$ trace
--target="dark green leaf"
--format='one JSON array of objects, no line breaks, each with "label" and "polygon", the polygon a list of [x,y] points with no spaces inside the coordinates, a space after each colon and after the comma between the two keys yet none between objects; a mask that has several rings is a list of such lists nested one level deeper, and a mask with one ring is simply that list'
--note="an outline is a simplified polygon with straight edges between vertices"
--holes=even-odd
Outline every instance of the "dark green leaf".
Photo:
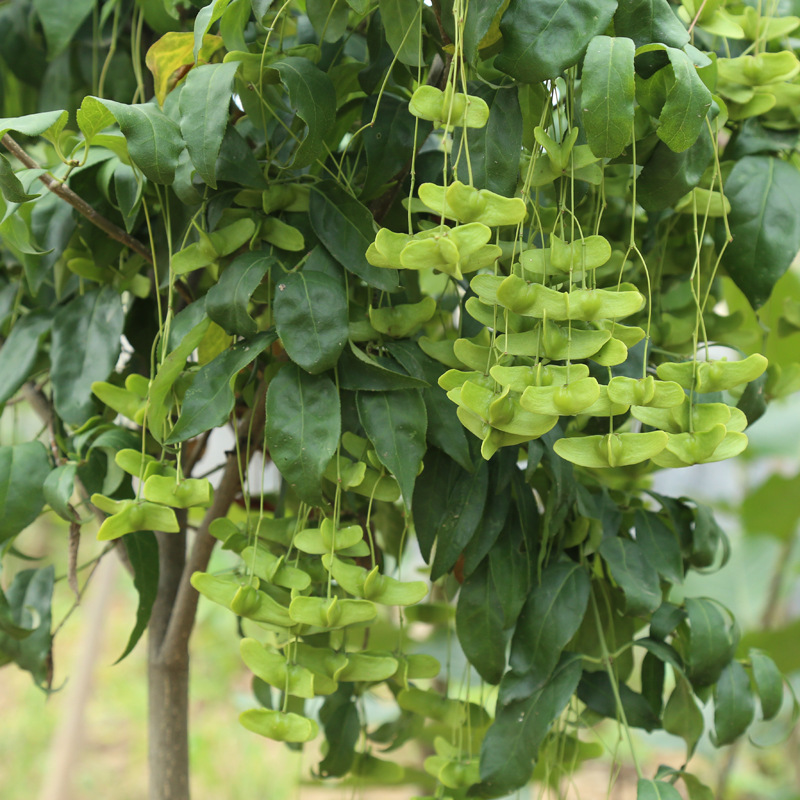
[{"label": "dark green leaf", "polygon": [[504,5],[504,0],[485,0],[469,8],[469,13],[465,15],[463,37],[464,55],[469,62],[474,62],[477,55],[480,43],[488,32],[495,17]]},{"label": "dark green leaf", "polygon": [[312,271],[302,271],[291,273],[276,280],[274,314],[277,331],[290,358],[313,375],[334,367],[348,340],[348,317],[347,296],[344,288],[340,282],[324,273]]},{"label": "dark green leaf", "polygon": [[217,180],[235,183],[247,187],[259,189],[266,189],[269,185],[263,176],[261,167],[244,137],[235,127],[229,126],[225,131],[215,169]]},{"label": "dark green leaf", "polygon": [[320,720],[324,727],[328,747],[327,752],[319,765],[320,776],[326,778],[343,776],[350,770],[355,756],[355,748],[361,732],[361,725],[357,707],[350,697],[351,692],[341,689],[328,697],[320,710]]},{"label": "dark green leaf", "polygon": [[289,485],[303,502],[317,506],[322,504],[321,482],[324,471],[338,445],[341,427],[341,417],[339,395],[333,382],[325,376],[311,376],[295,364],[287,364],[270,383],[266,401],[267,423],[266,432],[267,444],[273,461]]},{"label": "dark green leaf", "polygon": [[686,657],[688,674],[693,685],[697,687],[709,686],[717,681],[724,667],[731,661],[738,642],[738,631],[729,627],[715,603],[705,598],[687,598],[685,602],[690,628],[689,645]]},{"label": "dark green leaf", "polygon": [[66,49],[83,23],[89,16],[95,6],[95,0],[71,0],[66,4],[58,0],[33,0],[33,4],[43,28],[48,47],[48,56],[52,59]]},{"label": "dark green leaf", "polygon": [[767,399],[765,394],[765,390],[768,378],[768,374],[765,372],[756,379],[748,383],[738,400],[736,406],[740,410],[745,414],[748,426],[752,425],[766,413],[767,407]]},{"label": "dark green leaf", "polygon": [[375,236],[372,217],[368,209],[333,182],[324,182],[312,187],[310,203],[310,217],[312,228],[323,244],[344,268],[361,278],[370,285],[382,290],[391,292],[397,288],[399,280],[397,270],[375,267],[366,260],[365,253]]},{"label": "dark green leaf", "polygon": [[664,710],[663,721],[663,727],[667,732],[680,737],[686,742],[687,750],[687,761],[690,759],[704,730],[704,723],[703,716],[695,701],[689,682],[679,678]]},{"label": "dark green leaf", "polygon": [[189,71],[179,97],[180,129],[190,157],[201,179],[212,188],[216,188],[216,165],[228,120],[234,76],[239,66],[238,62],[200,65]]},{"label": "dark green leaf", "polygon": [[661,717],[663,706],[664,680],[666,671],[664,662],[651,652],[647,652],[642,660],[641,673],[642,694],[647,700],[655,715]]},{"label": "dark green leaf", "polygon": [[139,531],[123,537],[127,555],[133,570],[133,582],[138,595],[138,604],[135,624],[124,651],[115,663],[119,663],[131,652],[146,629],[149,622],[152,609],[157,593],[159,577],[159,551],[156,536],[152,531]]},{"label": "dark green leaf", "polygon": [[513,670],[520,673],[532,672],[540,681],[546,679],[557,663],[561,652],[578,629],[585,615],[590,591],[590,581],[585,568],[574,562],[564,562],[547,565],[542,571],[540,584],[531,591],[518,621],[512,642],[510,664]]},{"label": "dark green leaf", "polygon": [[[408,100],[385,92],[381,98],[374,124],[362,133],[368,168],[362,191],[365,198],[371,198],[386,184],[405,168],[415,141],[415,127],[417,131],[417,147],[421,146],[432,129],[432,123],[417,119],[408,112]],[[370,95],[364,102],[362,116],[363,120],[371,120],[375,112],[376,96]]]},{"label": "dark green leaf", "polygon": [[169,117],[154,104],[128,105],[111,100],[99,99],[115,117],[127,141],[130,157],[148,179],[156,183],[168,185],[172,184],[180,155],[184,145],[178,124]]},{"label": "dark green leaf", "polygon": [[463,650],[468,659],[484,680],[491,684],[499,683],[505,669],[505,641],[503,633],[503,612],[489,568],[489,560],[485,559],[463,583],[460,590],[456,612],[456,631]]},{"label": "dark green leaf", "polygon": [[339,360],[340,388],[353,391],[392,391],[408,389],[426,389],[431,387],[427,382],[402,372],[400,366],[394,359],[378,356],[370,356],[351,343],[349,347],[345,348]]},{"label": "dark green leaf", "polygon": [[625,0],[618,8],[614,16],[614,26],[616,35],[631,38],[637,47],[656,42],[680,49],[689,42],[689,36],[685,27],[678,19],[667,0]]},{"label": "dark green leaf", "polygon": [[598,551],[607,564],[614,579],[625,595],[627,612],[633,615],[649,614],[656,610],[662,602],[662,596],[660,588],[658,574],[646,559],[643,548],[636,542],[620,537],[610,537],[603,540]]},{"label": "dark green leaf", "polygon": [[28,194],[24,189],[21,182],[14,172],[8,159],[4,156],[0,155],[0,190],[8,203],[22,203],[34,199],[40,195],[37,194]]},{"label": "dark green leaf", "polygon": [[753,720],[755,709],[755,704],[749,677],[743,666],[737,661],[730,661],[722,671],[715,687],[714,696],[715,711],[714,715],[715,729],[714,744],[719,747],[732,742],[742,735]]},{"label": "dark green leaf", "polygon": [[53,322],[51,352],[53,395],[55,409],[60,418],[70,425],[81,425],[95,412],[91,391],[92,382],[105,380],[115,367],[121,348],[120,338],[124,327],[124,315],[120,295],[112,287],[104,287],[76,297],[58,311]]},{"label": "dark green leaf", "polygon": [[30,672],[34,680],[41,688],[49,689],[49,671],[51,640],[51,604],[54,581],[54,567],[26,570],[17,573],[5,593],[12,623],[19,629],[33,631],[21,640],[0,632],[0,663],[14,662],[22,669]]},{"label": "dark green leaf", "polygon": [[636,509],[635,518],[636,542],[641,548],[647,561],[666,580],[674,584],[681,584],[683,580],[683,566],[681,557],[680,546],[677,536],[665,523],[659,515],[643,509]]},{"label": "dark green leaf", "polygon": [[245,253],[237,257],[222,273],[217,284],[210,288],[206,296],[206,311],[209,317],[228,333],[248,337],[255,335],[258,330],[258,325],[248,312],[248,304],[252,295],[275,262],[274,258],[261,251]]},{"label": "dark green leaf", "polygon": [[496,718],[486,735],[481,748],[480,767],[481,783],[470,790],[470,796],[497,797],[511,793],[525,785],[531,777],[533,765],[539,746],[553,723],[574,693],[581,676],[581,656],[565,654],[547,682],[536,690],[530,697],[499,707]]},{"label": "dark green leaf", "polygon": [[673,785],[664,781],[640,778],[637,783],[637,800],[681,800],[681,795]]},{"label": "dark green leaf", "polygon": [[52,317],[41,312],[32,312],[18,320],[0,349],[0,373],[2,380],[0,387],[0,405],[6,402],[18,391],[30,374],[34,366],[38,352],[39,340],[52,326]]},{"label": "dark green leaf", "polygon": [[52,470],[47,476],[43,484],[43,491],[45,502],[61,517],[70,522],[77,520],[77,513],[68,505],[74,490],[74,484],[77,468],[77,463],[67,463]]},{"label": "dark green leaf", "polygon": [[278,338],[274,332],[268,331],[257,335],[251,339],[237,343],[224,351],[198,371],[185,395],[180,416],[165,443],[170,444],[185,441],[207,430],[224,425],[233,409],[235,399],[232,384],[237,374]]},{"label": "dark green leaf", "polygon": [[681,608],[668,602],[664,602],[654,613],[650,622],[650,626],[651,636],[661,640],[665,640],[686,617],[686,612]]},{"label": "dark green leaf", "polygon": [[385,28],[386,39],[400,62],[415,67],[422,64],[421,41],[422,4],[414,0],[380,0],[379,5],[381,17]]},{"label": "dark green leaf", "polygon": [[442,372],[442,365],[427,356],[419,347],[417,343],[410,340],[387,341],[387,348],[408,373],[430,384],[430,388],[421,390],[428,417],[427,439],[437,447],[445,452],[465,469],[472,470],[472,463],[465,431],[457,417],[454,404],[447,398],[445,392],[436,384]]},{"label": "dark green leaf", "polygon": [[40,442],[34,441],[16,445],[0,447],[0,508],[3,512],[0,516],[0,544],[23,530],[36,519],[44,503],[43,484],[51,468],[46,447]]},{"label": "dark green leaf", "polygon": [[[495,89],[482,83],[470,88],[470,92],[486,101],[490,108],[489,121],[481,128],[466,128],[474,184],[505,196],[512,196],[516,194],[523,133],[523,121],[517,88],[505,86]],[[461,159],[458,166],[458,178],[465,182],[470,181],[465,159]],[[464,129],[458,128],[454,138],[454,147],[459,148]]]},{"label": "dark green leaf", "polygon": [[379,460],[396,478],[400,487],[406,507],[411,508],[414,485],[425,451],[425,435],[427,427],[427,417],[424,402],[418,390],[402,390],[394,392],[359,392],[356,397],[359,418],[367,436],[374,446]]},{"label": "dark green leaf", "polygon": [[779,712],[783,702],[783,677],[772,659],[767,655],[751,648],[749,655],[755,684],[760,700],[762,715],[764,720],[772,719]]},{"label": "dark green leaf", "polygon": [[690,148],[680,153],[675,152],[662,142],[657,145],[642,170],[637,182],[637,199],[647,211],[656,211],[668,208],[698,185],[714,153],[714,146],[710,135],[706,129]]},{"label": "dark green leaf", "polygon": [[270,69],[276,70],[289,95],[289,101],[296,110],[299,117],[307,124],[308,132],[295,153],[291,166],[297,169],[310,165],[323,154],[325,138],[335,123],[336,107],[336,97],[335,88],[330,78],[306,58],[287,56],[270,64]]},{"label": "dark green leaf", "polygon": [[[735,164],[725,183],[725,193],[731,204],[732,209],[728,219],[734,242],[724,253],[722,264],[754,308],[759,308],[769,297],[775,282],[786,272],[800,247],[800,221],[796,209],[796,199],[800,190],[800,173],[793,164],[769,156],[745,156]],[[716,234],[718,247],[723,243],[725,234],[723,226],[719,223]]]},{"label": "dark green leaf", "polygon": [[512,512],[509,516],[505,525],[489,554],[492,578],[503,610],[503,629],[510,629],[515,625],[526,599],[529,590],[531,566],[529,562],[529,555],[523,547],[523,536],[517,516]]},{"label": "dark green leaf", "polygon": [[[577,690],[577,697],[592,710],[610,719],[621,719],[612,685],[608,675],[604,670],[594,672],[584,672]],[[623,683],[619,683],[618,689],[625,717],[629,726],[651,731],[661,727],[661,722],[644,696],[634,691]]]},{"label": "dark green leaf", "polygon": [[431,579],[436,580],[452,568],[474,534],[482,520],[487,498],[488,484],[488,467],[482,461],[472,473],[460,472],[447,495],[441,494],[439,500],[445,507],[437,529],[437,545],[431,571]]},{"label": "dark green leaf", "polygon": [[581,101],[582,117],[588,144],[595,156],[603,158],[615,158],[621,154],[630,141],[633,131],[634,107],[634,60],[635,48],[631,39],[596,36],[589,44],[584,61],[581,88]]},{"label": "dark green leaf", "polygon": [[580,60],[592,38],[605,30],[610,22],[617,6],[616,0],[572,0],[568,3],[563,0],[538,0],[534,4],[528,0],[511,0],[501,20],[500,27],[505,47],[495,60],[496,68],[525,83],[533,83],[558,77],[562,72]]}]

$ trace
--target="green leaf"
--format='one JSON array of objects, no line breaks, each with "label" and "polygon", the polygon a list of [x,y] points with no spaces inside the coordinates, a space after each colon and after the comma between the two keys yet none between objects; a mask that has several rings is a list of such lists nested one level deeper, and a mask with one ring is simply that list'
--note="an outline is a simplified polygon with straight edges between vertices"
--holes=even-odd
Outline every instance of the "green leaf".
[{"label": "green leaf", "polygon": [[53,321],[51,351],[53,400],[56,412],[64,422],[77,426],[87,421],[95,411],[91,388],[92,382],[105,380],[115,367],[120,351],[120,340],[124,325],[124,314],[120,295],[112,287],[104,287],[76,297],[58,311]]},{"label": "green leaf", "polygon": [[17,573],[5,593],[12,623],[16,628],[32,632],[20,640],[0,631],[0,663],[15,662],[18,667],[31,673],[34,680],[41,688],[49,690],[48,678],[52,637],[50,632],[52,615],[51,608],[54,580],[54,567],[24,570]]},{"label": "green leaf", "polygon": [[48,474],[42,486],[45,502],[62,518],[70,522],[77,521],[77,513],[68,505],[74,490],[74,484],[78,464],[71,462],[57,467]]},{"label": "green leaf", "polygon": [[[604,671],[584,672],[577,691],[577,697],[592,710],[610,719],[620,719],[615,693],[608,674]],[[653,711],[647,699],[623,683],[619,683],[617,687],[625,717],[629,726],[650,731],[661,728],[661,721]]]},{"label": "green leaf", "polygon": [[10,131],[14,131],[31,137],[41,135],[60,122],[66,112],[62,110],[50,111],[16,117],[0,118],[0,137]]},{"label": "green leaf", "polygon": [[590,591],[590,581],[585,569],[575,562],[561,562],[549,565],[542,570],[540,583],[530,593],[517,623],[511,648],[510,665],[515,672],[522,673],[533,672],[534,679],[543,680],[549,676],[558,661],[562,651],[578,629],[585,615]]},{"label": "green leaf", "polygon": [[399,281],[397,270],[374,267],[366,260],[365,253],[375,236],[372,216],[368,209],[333,182],[323,182],[312,187],[309,212],[312,228],[324,246],[343,267],[364,280],[368,284],[384,291],[392,292],[398,287]]},{"label": "green leaf", "polygon": [[397,362],[390,358],[369,355],[351,343],[343,352],[339,361],[339,372],[340,388],[353,391],[393,391],[405,389],[425,389],[430,387],[427,382],[402,372]]},{"label": "green leaf", "polygon": [[76,114],[78,126],[87,142],[91,143],[95,136],[114,123],[115,119],[113,114],[101,101],[94,97],[86,96]]},{"label": "green leaf", "polygon": [[159,551],[156,536],[152,531],[138,531],[123,537],[127,555],[133,571],[133,583],[138,595],[138,602],[135,624],[122,655],[114,663],[118,663],[128,656],[146,630],[157,593],[159,577]]},{"label": "green leaf", "polygon": [[0,349],[0,375],[2,375],[2,384],[0,388],[0,405],[4,404],[18,391],[30,374],[34,366],[38,351],[40,338],[51,328],[53,318],[41,312],[32,312],[18,320]]},{"label": "green leaf", "polygon": [[755,705],[749,677],[743,666],[737,661],[730,661],[722,671],[715,687],[714,696],[714,731],[713,742],[718,747],[731,743],[744,733],[754,718]]},{"label": "green leaf", "polygon": [[686,742],[687,752],[687,761],[692,757],[698,742],[704,731],[704,721],[703,716],[695,701],[691,686],[685,679],[677,678],[677,683],[665,707],[663,717],[663,727],[669,733],[680,737]]},{"label": "green leaf", "polygon": [[[147,426],[150,433],[160,442],[165,432],[163,428],[172,407],[170,393],[175,382],[183,370],[187,360],[191,354],[200,344],[211,322],[210,318],[203,315],[202,305],[193,303],[181,313],[186,313],[197,306],[201,316],[200,320],[182,336],[180,343],[166,358],[159,368],[151,384],[148,397]],[[178,322],[181,315],[177,315],[175,322],[177,328]]]},{"label": "green leaf", "polygon": [[192,162],[202,180],[212,188],[217,188],[216,166],[228,120],[234,77],[239,65],[235,62],[197,66],[192,69],[187,76],[179,97],[180,131]]},{"label": "green leaf", "polygon": [[755,648],[768,652],[782,673],[786,674],[800,669],[800,617],[783,626],[770,630],[750,631],[741,638],[740,657]]},{"label": "green leaf", "polygon": [[464,55],[469,62],[474,63],[481,42],[489,31],[495,18],[505,4],[505,0],[485,0],[469,9],[469,13],[465,15],[463,37]]},{"label": "green leaf", "polygon": [[184,147],[179,125],[153,104],[128,105],[110,100],[97,98],[114,115],[127,142],[130,158],[148,179],[156,183],[168,185],[172,184],[180,155]]},{"label": "green leaf", "polygon": [[198,12],[194,24],[194,32],[193,36],[194,40],[193,57],[196,62],[204,41],[204,37],[214,23],[220,19],[230,3],[230,0],[213,0]]},{"label": "green leaf", "polygon": [[615,158],[621,154],[630,141],[633,131],[634,105],[634,60],[635,48],[631,39],[596,36],[589,44],[584,60],[581,87],[581,101],[582,117],[588,144],[594,155],[603,158]]},{"label": "green leaf", "polygon": [[303,502],[318,506],[323,504],[321,489],[322,476],[339,443],[341,420],[339,395],[333,382],[325,376],[308,374],[295,364],[287,364],[270,383],[266,401],[267,424],[266,439],[273,461],[287,482]]},{"label": "green leaf", "polygon": [[44,503],[43,484],[51,468],[46,447],[40,442],[34,441],[11,446],[0,447],[0,506],[3,510],[0,520],[0,544],[17,535],[36,519]]},{"label": "green leaf", "polygon": [[355,748],[361,732],[361,723],[356,704],[350,698],[351,690],[343,687],[326,699],[319,713],[320,720],[324,728],[328,747],[327,752],[319,765],[320,777],[341,777],[350,770],[355,756]]},{"label": "green leaf", "polygon": [[[515,196],[516,192],[523,133],[523,122],[518,90],[507,86],[495,89],[485,84],[480,84],[474,88],[470,87],[470,92],[484,100],[489,105],[489,118],[487,124],[480,128],[457,129],[454,136],[454,147],[458,148],[465,129],[475,185],[507,197]],[[464,158],[458,164],[458,178],[466,182],[469,178]]]},{"label": "green leaf", "polygon": [[492,684],[499,683],[505,669],[505,641],[503,633],[503,610],[490,574],[489,559],[484,559],[474,572],[465,580],[461,587],[456,610],[456,629],[458,638],[464,653],[483,679]]},{"label": "green leaf", "polygon": [[617,7],[617,0],[538,0],[534,4],[528,0],[512,0],[499,23],[505,46],[495,60],[496,68],[525,83],[534,83],[558,77],[562,72],[580,60],[592,38],[602,33],[608,26]]},{"label": "green leaf", "polygon": [[747,493],[741,506],[741,515],[745,528],[749,534],[767,534],[787,542],[795,535],[800,519],[800,508],[794,501],[800,491],[800,475],[788,478],[776,473],[772,475],[755,489]]},{"label": "green leaf", "polygon": [[[374,124],[366,128],[362,134],[367,160],[368,168],[362,191],[362,197],[370,198],[376,195],[382,187],[397,175],[405,168],[409,154],[414,146],[416,129],[418,143],[423,143],[432,129],[432,123],[418,120],[408,112],[408,101],[386,92],[381,98]],[[376,95],[370,95],[364,102],[362,119],[371,120],[375,112],[375,107],[378,102]]]},{"label": "green leaf", "polygon": [[43,28],[48,48],[48,55],[51,60],[66,49],[84,22],[89,16],[95,6],[95,0],[71,0],[66,4],[57,0],[33,0],[33,4]]},{"label": "green leaf", "polygon": [[184,397],[180,416],[164,443],[169,444],[185,441],[207,430],[222,426],[229,419],[235,400],[232,384],[237,374],[277,339],[276,333],[270,331],[259,334],[251,339],[239,342],[221,353],[198,371]]},{"label": "green leaf", "polygon": [[398,481],[406,508],[411,509],[414,486],[425,451],[425,437],[427,426],[427,417],[424,402],[419,390],[401,390],[393,392],[358,392],[356,398],[359,419],[368,437],[374,446],[379,460]]},{"label": "green leaf", "polygon": [[275,258],[260,251],[245,253],[237,257],[222,273],[217,284],[210,288],[206,296],[206,312],[210,318],[228,333],[248,337],[255,335],[258,331],[258,325],[248,312],[248,304],[252,295],[275,262]]},{"label": "green leaf", "polygon": [[26,193],[19,179],[15,173],[8,159],[4,156],[0,154],[0,190],[3,196],[8,203],[13,203],[20,204],[36,198],[39,194],[30,194]]},{"label": "green leaf", "polygon": [[[722,263],[730,276],[756,310],[765,303],[778,279],[786,272],[800,247],[800,220],[796,212],[796,199],[800,190],[800,171],[791,163],[765,155],[745,157],[735,163],[725,183],[725,195],[730,201],[732,210],[727,219],[735,242],[724,253]],[[721,246],[725,236],[724,226],[719,222],[716,233],[717,247]]]},{"label": "green leaf", "polygon": [[238,184],[245,187],[260,189],[265,189],[269,186],[262,173],[262,169],[246,140],[234,126],[228,126],[223,137],[215,170],[218,181],[224,181]]},{"label": "green leaf", "polygon": [[614,17],[614,27],[616,35],[631,38],[637,47],[656,42],[680,49],[689,42],[689,35],[685,27],[678,19],[667,0],[627,0],[619,5]]},{"label": "green leaf", "polygon": [[642,509],[637,509],[634,518],[636,533],[636,542],[641,548],[647,561],[666,580],[673,584],[681,584],[683,580],[683,565],[678,537],[666,524],[658,514]]},{"label": "green leaf", "polygon": [[325,371],[335,366],[348,340],[348,302],[345,290],[341,282],[326,274],[314,271],[292,272],[276,282],[274,306],[274,315],[277,331],[290,358],[308,372],[315,374]]},{"label": "green leaf", "polygon": [[659,118],[659,124],[656,133],[674,152],[683,152],[693,145],[706,127],[706,116],[711,106],[712,98],[711,93],[700,78],[694,65],[686,53],[675,48],[654,45],[642,48],[640,52],[656,48],[666,50],[674,75],[674,81],[667,93],[666,99]]},{"label": "green leaf", "polygon": [[473,466],[465,431],[457,417],[455,405],[448,399],[445,392],[438,387],[437,381],[442,371],[442,366],[426,355],[419,347],[417,343],[410,340],[387,342],[387,349],[409,373],[420,379],[427,381],[431,388],[421,390],[428,418],[427,438],[430,442],[446,453],[465,469],[471,470]]},{"label": "green leaf", "polygon": [[343,36],[347,28],[349,13],[348,5],[342,0],[306,0],[306,12],[313,28],[323,42],[336,42]]},{"label": "green leaf", "polygon": [[664,781],[640,778],[637,783],[637,800],[681,800],[681,795],[673,785]]},{"label": "green leaf", "polygon": [[767,655],[751,648],[749,655],[755,684],[760,700],[762,715],[764,720],[772,719],[779,712],[783,702],[783,678],[774,661]]},{"label": "green leaf", "polygon": [[527,698],[498,707],[496,718],[486,734],[481,748],[480,765],[481,783],[469,790],[473,796],[486,797],[496,797],[511,793],[525,785],[531,777],[533,762],[540,745],[553,723],[574,693],[581,676],[581,656],[564,655],[548,681]]},{"label": "green leaf", "polygon": [[738,642],[738,631],[730,629],[715,603],[705,598],[687,598],[685,602],[690,627],[689,646],[686,654],[687,672],[693,685],[699,687],[709,686],[717,681],[724,667],[730,662]]},{"label": "green leaf", "polygon": [[636,542],[616,536],[604,539],[598,551],[607,564],[614,579],[625,595],[627,612],[633,615],[650,614],[661,605],[662,599],[658,574],[646,559],[643,548]]},{"label": "green leaf", "polygon": [[422,65],[421,40],[422,4],[416,0],[380,0],[379,7],[387,41],[400,62],[413,67]]},{"label": "green leaf", "polygon": [[[714,153],[714,145],[710,135],[706,129],[689,149],[679,153],[674,152],[664,142],[659,142],[644,166],[637,182],[637,199],[646,210],[651,211],[663,210],[674,204],[681,198],[698,185]],[[726,198],[728,195],[728,185],[726,180]]]},{"label": "green leaf", "polygon": [[308,166],[324,153],[325,138],[333,127],[336,117],[336,94],[334,85],[329,77],[306,58],[288,56],[282,59],[270,63],[269,68],[277,71],[288,92],[290,103],[296,110],[299,117],[306,123],[308,130],[289,165],[297,169]]}]

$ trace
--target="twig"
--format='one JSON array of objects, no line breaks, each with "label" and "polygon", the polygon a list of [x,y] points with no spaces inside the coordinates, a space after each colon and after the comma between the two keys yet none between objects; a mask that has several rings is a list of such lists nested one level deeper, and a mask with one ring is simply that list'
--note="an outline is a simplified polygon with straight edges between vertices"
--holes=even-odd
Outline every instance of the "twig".
[{"label": "twig", "polygon": [[703,0],[698,10],[689,27],[687,33],[691,34],[701,15],[706,5],[707,0]]},{"label": "twig", "polygon": [[[220,483],[215,491],[213,504],[206,513],[196,533],[190,554],[185,564],[165,635],[160,650],[160,658],[165,663],[180,659],[187,649],[194,622],[199,595],[189,581],[194,572],[205,570],[217,540],[208,533],[212,521],[226,515],[241,486],[241,474],[248,466],[239,464],[235,448],[228,456]],[[256,403],[252,410],[243,416],[238,426],[237,435],[240,442],[246,441],[248,436],[257,441],[260,437],[265,421],[265,407],[266,385],[262,383],[257,390]]]},{"label": "twig", "polygon": [[[39,180],[52,192],[69,204],[93,224],[102,230],[108,235],[143,257],[148,263],[153,264],[153,257],[148,247],[138,240],[130,235],[98,212],[71,189],[46,172],[39,176]],[[43,169],[8,133],[2,137],[2,143],[8,151],[14,155],[22,164],[31,169]]]}]

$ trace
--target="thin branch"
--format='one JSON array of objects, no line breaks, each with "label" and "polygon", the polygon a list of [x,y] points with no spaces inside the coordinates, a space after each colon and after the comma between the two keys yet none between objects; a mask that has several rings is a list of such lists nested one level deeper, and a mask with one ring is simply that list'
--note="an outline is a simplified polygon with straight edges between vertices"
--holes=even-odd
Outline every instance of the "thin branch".
[{"label": "thin branch", "polygon": [[[102,230],[108,235],[143,257],[148,263],[153,264],[153,257],[148,247],[109,220],[98,212],[65,184],[62,183],[46,172],[39,176],[39,180],[52,192],[69,204],[93,224]],[[29,169],[43,169],[9,134],[5,134],[1,140],[6,149]]]},{"label": "thin branch", "polygon": [[[247,464],[240,466],[237,456],[237,449],[233,449],[228,456],[219,486],[215,489],[213,505],[207,511],[195,536],[191,551],[185,565],[166,633],[161,646],[160,658],[165,663],[181,658],[187,647],[194,623],[199,595],[190,582],[191,576],[198,571],[203,571],[207,568],[216,540],[208,531],[213,521],[226,515],[241,487],[241,474],[247,470]],[[251,411],[243,416],[238,426],[237,435],[240,443],[245,444],[248,438],[259,441],[265,422],[265,406],[266,386],[263,382],[257,389],[255,405]]]}]

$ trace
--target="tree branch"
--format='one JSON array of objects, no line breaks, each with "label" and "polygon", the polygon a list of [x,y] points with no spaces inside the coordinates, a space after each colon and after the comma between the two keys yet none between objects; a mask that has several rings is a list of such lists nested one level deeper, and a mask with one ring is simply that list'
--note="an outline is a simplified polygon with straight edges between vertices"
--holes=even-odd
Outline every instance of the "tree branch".
[{"label": "tree branch", "polygon": [[229,453],[221,481],[214,494],[214,500],[197,531],[189,557],[186,561],[167,629],[160,649],[160,659],[164,663],[179,659],[186,650],[194,623],[199,595],[190,582],[191,575],[207,568],[216,540],[209,532],[209,527],[214,520],[225,516],[234,501],[241,486],[241,475],[246,474],[247,464],[241,465],[241,473],[237,452],[245,449],[248,437],[256,440],[260,439],[265,421],[265,406],[266,386],[263,382],[256,392],[256,403],[250,413],[245,414],[238,425],[237,434],[240,446]]},{"label": "tree branch", "polygon": [[[39,180],[52,192],[69,204],[93,224],[102,230],[108,235],[143,257],[148,263],[153,264],[153,257],[148,247],[109,220],[98,212],[65,184],[62,183],[46,172],[39,176]],[[31,169],[43,169],[9,134],[5,134],[1,140],[6,149],[16,157],[22,164]]]}]

